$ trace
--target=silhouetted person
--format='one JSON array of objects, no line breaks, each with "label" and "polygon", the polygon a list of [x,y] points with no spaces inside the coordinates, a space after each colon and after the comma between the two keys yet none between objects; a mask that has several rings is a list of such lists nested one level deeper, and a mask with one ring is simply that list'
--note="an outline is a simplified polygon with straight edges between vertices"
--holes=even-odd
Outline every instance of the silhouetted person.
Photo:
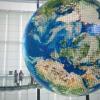
[{"label": "silhouetted person", "polygon": [[31,85],[35,84],[35,81],[33,76],[31,75],[30,74],[31,80],[31,84],[30,82]]},{"label": "silhouetted person", "polygon": [[22,85],[23,78],[24,76],[24,72],[23,74],[22,70],[20,70],[19,75],[19,85]]},{"label": "silhouetted person", "polygon": [[14,72],[14,82],[17,87],[18,85],[18,73],[16,69]]}]

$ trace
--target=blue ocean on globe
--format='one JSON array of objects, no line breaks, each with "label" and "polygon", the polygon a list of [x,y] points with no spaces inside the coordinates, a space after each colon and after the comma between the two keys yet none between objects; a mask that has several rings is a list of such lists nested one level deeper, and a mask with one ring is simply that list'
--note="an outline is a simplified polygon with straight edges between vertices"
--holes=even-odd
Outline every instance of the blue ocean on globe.
[{"label": "blue ocean on globe", "polygon": [[100,3],[96,0],[49,0],[35,12],[30,19],[26,27],[24,35],[23,44],[23,52],[25,60],[26,65],[30,72],[37,81],[40,84],[44,87],[53,92],[63,95],[71,95],[71,96],[75,95],[79,96],[86,95],[92,92],[96,91],[100,89]]}]

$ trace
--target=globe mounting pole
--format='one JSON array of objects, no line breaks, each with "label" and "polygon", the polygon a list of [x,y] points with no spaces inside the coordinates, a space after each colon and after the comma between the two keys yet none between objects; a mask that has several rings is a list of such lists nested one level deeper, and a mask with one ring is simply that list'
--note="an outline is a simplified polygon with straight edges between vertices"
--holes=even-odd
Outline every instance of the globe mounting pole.
[{"label": "globe mounting pole", "polygon": [[86,95],[86,100],[90,100],[89,95]]},{"label": "globe mounting pole", "polygon": [[[37,100],[40,100],[40,90],[41,89],[37,88]],[[39,0],[37,0],[37,10],[39,7]]]}]

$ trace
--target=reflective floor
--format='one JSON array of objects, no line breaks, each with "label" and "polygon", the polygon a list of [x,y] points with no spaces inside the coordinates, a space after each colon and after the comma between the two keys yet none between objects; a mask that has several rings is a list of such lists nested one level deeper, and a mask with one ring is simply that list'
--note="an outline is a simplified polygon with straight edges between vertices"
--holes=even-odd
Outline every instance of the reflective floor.
[{"label": "reflective floor", "polygon": [[[36,100],[36,89],[27,89],[27,90],[13,91],[8,92],[10,91],[4,91],[0,92],[0,100]],[[40,92],[41,96],[40,94],[40,100],[86,100],[86,97],[85,96],[77,97],[69,97],[65,96],[57,95],[43,88],[40,90],[41,94]],[[100,92],[99,91],[90,95],[90,100],[100,100]]]}]

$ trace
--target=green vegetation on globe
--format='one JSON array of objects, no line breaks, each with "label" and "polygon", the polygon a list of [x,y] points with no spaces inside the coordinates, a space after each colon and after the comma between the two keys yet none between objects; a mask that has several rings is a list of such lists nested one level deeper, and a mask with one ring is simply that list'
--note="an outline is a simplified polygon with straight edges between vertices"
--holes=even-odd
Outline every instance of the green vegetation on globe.
[{"label": "green vegetation on globe", "polygon": [[79,96],[86,95],[90,93],[94,92],[100,89],[100,2],[96,0],[48,0],[45,4],[38,9],[32,16],[27,25],[25,30],[23,48],[24,56],[26,65],[30,72],[37,81],[40,84],[44,87],[51,91],[55,92],[55,93],[67,96]]}]

